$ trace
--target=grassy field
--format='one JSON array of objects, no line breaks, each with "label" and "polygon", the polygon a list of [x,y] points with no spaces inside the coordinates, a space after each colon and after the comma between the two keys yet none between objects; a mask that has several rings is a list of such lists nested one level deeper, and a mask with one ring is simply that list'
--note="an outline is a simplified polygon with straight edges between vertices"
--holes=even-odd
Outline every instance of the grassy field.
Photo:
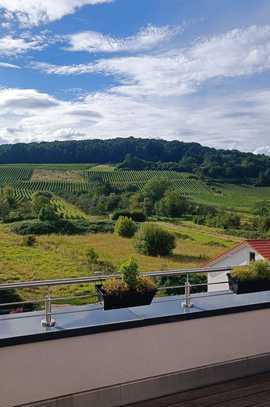
[{"label": "grassy field", "polygon": [[56,170],[38,169],[34,169],[32,175],[31,180],[34,181],[48,181],[52,180],[69,181],[79,181],[79,182],[83,181],[83,178],[80,172],[80,171],[69,169],[71,170]]},{"label": "grassy field", "polygon": [[243,185],[224,184],[220,184],[214,188],[219,189],[220,193],[215,193],[214,191],[211,193],[202,193],[196,197],[196,202],[207,203],[214,206],[222,208],[235,210],[241,212],[250,212],[256,203],[263,200],[270,201],[270,187],[258,187]]},{"label": "grassy field", "polygon": [[[99,254],[101,259],[110,261],[117,266],[129,257],[134,256],[139,264],[140,270],[145,272],[149,271],[188,268],[205,265],[206,262],[235,244],[239,239],[226,235],[218,230],[183,222],[179,224],[167,223],[160,223],[163,227],[174,232],[177,238],[177,246],[172,256],[164,258],[143,256],[138,254],[134,249],[132,240],[119,237],[112,234],[104,234],[73,236],[54,235],[37,237],[37,243],[35,247],[27,247],[23,245],[21,237],[10,232],[7,225],[0,225],[0,282],[7,282],[37,280],[86,276],[91,274],[86,257],[86,252],[93,247]],[[54,295],[85,292],[85,286],[59,288],[53,291]],[[38,292],[29,290],[23,295],[27,298],[38,297]]]}]

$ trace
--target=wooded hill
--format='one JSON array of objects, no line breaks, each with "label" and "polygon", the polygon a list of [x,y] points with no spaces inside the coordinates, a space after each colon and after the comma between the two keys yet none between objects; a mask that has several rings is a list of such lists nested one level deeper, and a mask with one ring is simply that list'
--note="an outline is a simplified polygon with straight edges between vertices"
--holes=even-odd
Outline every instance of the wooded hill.
[{"label": "wooded hill", "polygon": [[221,180],[233,183],[250,183],[263,186],[270,185],[270,157],[241,152],[234,150],[217,150],[213,148],[205,147],[197,143],[186,143],[178,141],[168,141],[157,139],[118,138],[106,140],[60,141],[51,142],[10,144],[0,146],[0,163],[5,164],[30,163],[46,164],[55,163],[79,163],[118,164],[119,168],[138,170],[144,169],[171,170],[194,173],[201,177]]}]

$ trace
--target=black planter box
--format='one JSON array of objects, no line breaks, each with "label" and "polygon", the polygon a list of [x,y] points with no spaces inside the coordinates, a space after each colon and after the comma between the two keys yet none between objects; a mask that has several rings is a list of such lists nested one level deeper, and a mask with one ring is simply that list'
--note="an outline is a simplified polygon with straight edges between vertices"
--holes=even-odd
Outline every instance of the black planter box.
[{"label": "black planter box", "polygon": [[261,279],[242,281],[234,277],[233,278],[229,272],[227,275],[228,276],[229,288],[236,294],[252,293],[253,292],[267,291],[270,290],[270,280],[268,279]]},{"label": "black planter box", "polygon": [[115,309],[132,307],[150,305],[157,291],[156,289],[150,291],[144,292],[140,292],[132,291],[123,293],[115,294],[106,294],[103,289],[103,285],[96,285],[96,289],[99,297],[104,303],[104,310],[108,310]]}]

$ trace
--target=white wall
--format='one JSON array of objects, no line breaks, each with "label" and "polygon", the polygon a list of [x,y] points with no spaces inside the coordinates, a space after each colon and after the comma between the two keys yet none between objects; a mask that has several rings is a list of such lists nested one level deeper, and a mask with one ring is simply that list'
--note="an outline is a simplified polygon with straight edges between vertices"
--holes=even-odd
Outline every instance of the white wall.
[{"label": "white wall", "polygon": [[[224,257],[211,264],[210,267],[227,267],[243,265],[249,264],[250,252],[255,252],[255,260],[261,260],[264,258],[247,245],[244,245],[231,252],[230,252]],[[217,291],[228,290],[229,288],[227,283],[223,284],[221,283],[228,280],[227,276],[227,272],[217,272],[215,273],[208,273],[208,283],[220,283],[222,284],[210,285],[208,287],[208,292],[213,292]]]},{"label": "white wall", "polygon": [[6,407],[17,406],[22,404],[86,391],[157,376],[196,368],[270,353],[270,324],[266,323],[270,318],[270,309],[260,310],[202,318],[144,327],[34,343],[0,348],[0,407]]}]

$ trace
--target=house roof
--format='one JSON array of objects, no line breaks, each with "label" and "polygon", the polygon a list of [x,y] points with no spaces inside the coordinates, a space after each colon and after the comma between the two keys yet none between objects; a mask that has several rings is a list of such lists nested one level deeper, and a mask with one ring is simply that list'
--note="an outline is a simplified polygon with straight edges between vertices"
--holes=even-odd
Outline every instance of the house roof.
[{"label": "house roof", "polygon": [[268,240],[244,240],[234,246],[226,251],[217,256],[213,259],[208,262],[207,265],[208,266],[215,264],[218,260],[220,260],[225,257],[226,257],[226,255],[232,252],[237,251],[240,247],[244,245],[248,245],[248,246],[259,254],[265,259],[270,261],[270,239]]},{"label": "house roof", "polygon": [[263,257],[267,260],[269,260],[270,262],[270,240],[247,240],[248,245],[257,252]]}]

